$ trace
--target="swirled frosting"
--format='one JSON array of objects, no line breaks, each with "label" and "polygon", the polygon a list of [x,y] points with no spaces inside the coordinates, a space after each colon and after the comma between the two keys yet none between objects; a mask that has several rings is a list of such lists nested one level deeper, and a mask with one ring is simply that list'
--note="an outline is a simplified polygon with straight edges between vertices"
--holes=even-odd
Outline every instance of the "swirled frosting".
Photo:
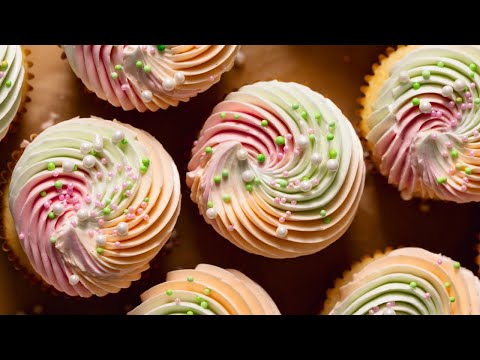
[{"label": "swirled frosting", "polygon": [[148,110],[155,111],[173,106],[177,106],[180,101],[185,102],[200,93],[205,91],[220,80],[222,74],[232,68],[239,46],[234,45],[87,45],[64,45],[64,49],[72,69],[89,90],[93,91],[98,97],[126,110],[136,109],[141,112]]},{"label": "swirled frosting", "polygon": [[15,117],[22,101],[22,88],[24,83],[25,71],[23,64],[23,56],[21,47],[18,45],[0,45],[0,141],[4,138],[9,128],[10,124]]},{"label": "swirled frosting", "polygon": [[34,269],[47,283],[72,296],[89,297],[93,295],[102,296],[130,286],[131,282],[139,279],[142,272],[149,268],[149,262],[159,251],[169,238],[180,210],[180,185],[178,171],[172,159],[159,142],[146,132],[125,124],[94,118],[76,118],[58,124],[45,130],[28,145],[13,171],[9,194],[9,203],[21,244]]},{"label": "swirled frosting", "polygon": [[223,269],[214,265],[200,264],[194,269],[172,271],[167,274],[166,282],[156,285],[141,295],[142,303],[128,314],[131,315],[166,315],[170,314],[207,315],[280,315],[278,308],[263,288],[239,271],[230,269]]},{"label": "swirled frosting", "polygon": [[373,150],[373,155],[379,165],[381,173],[388,177],[390,183],[397,185],[403,197],[407,199],[417,196],[424,198],[434,198],[461,203],[480,200],[480,119],[479,115],[480,103],[480,48],[476,46],[411,46],[397,50],[377,68],[374,75],[370,80],[370,89],[378,85],[379,89],[367,90],[367,95],[371,91],[369,103],[371,107],[365,113],[368,117],[368,131],[367,139]]},{"label": "swirled frosting", "polygon": [[225,100],[217,105],[207,120],[193,149],[187,175],[187,184],[191,189],[191,199],[198,204],[200,212],[219,234],[246,251],[272,258],[285,258],[302,256],[320,251],[340,237],[347,229],[354,217],[363,189],[365,173],[361,144],[351,124],[332,102],[303,85],[271,81],[245,86],[227,96]]},{"label": "swirled frosting", "polygon": [[460,266],[460,263],[440,254],[435,254],[420,248],[403,248],[392,251],[386,255],[378,255],[373,259],[365,260],[357,266],[341,281],[344,285],[339,288],[330,290],[329,299],[330,303],[326,308],[324,312],[336,315],[367,315],[427,315],[450,314],[480,314],[480,281],[471,271]]}]

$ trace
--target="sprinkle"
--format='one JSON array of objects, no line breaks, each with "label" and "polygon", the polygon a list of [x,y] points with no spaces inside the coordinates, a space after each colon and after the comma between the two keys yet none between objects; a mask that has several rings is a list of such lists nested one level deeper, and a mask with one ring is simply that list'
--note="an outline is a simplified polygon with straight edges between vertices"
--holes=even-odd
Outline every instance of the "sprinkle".
[{"label": "sprinkle", "polygon": [[437,178],[437,182],[438,184],[442,184],[446,182],[447,181],[447,177],[446,176],[442,176],[442,177]]},{"label": "sprinkle", "polygon": [[279,181],[279,185],[283,188],[284,188],[288,185],[288,181],[284,179],[280,179]]},{"label": "sprinkle", "polygon": [[301,114],[302,118],[306,120],[308,115],[307,114],[305,111],[302,111]]},{"label": "sprinkle", "polygon": [[222,177],[227,178],[228,178],[229,174],[228,170],[227,169],[223,169],[222,172]]},{"label": "sprinkle", "polygon": [[332,141],[334,139],[334,135],[330,133],[327,134],[327,139],[328,141]]},{"label": "sprinkle", "polygon": [[413,83],[412,87],[414,88],[412,89],[418,90],[421,86],[421,84],[417,82],[415,82],[416,83]]},{"label": "sprinkle", "polygon": [[476,71],[477,67],[477,65],[473,63],[472,62],[469,66],[470,70],[475,71]]},{"label": "sprinkle", "polygon": [[415,289],[417,287],[417,283],[415,282],[410,282],[410,284],[409,284],[412,289]]},{"label": "sprinkle", "polygon": [[326,217],[324,218],[323,219],[323,223],[328,224],[331,222],[331,218],[330,217]]},{"label": "sprinkle", "polygon": [[193,311],[189,310],[189,312],[188,310],[186,314],[189,315],[194,315]]},{"label": "sprinkle", "polygon": [[453,303],[455,302],[455,296],[454,298],[453,296],[449,298],[450,302]]},{"label": "sprinkle", "polygon": [[213,208],[213,202],[212,201],[208,201],[207,203],[207,207],[209,208]]},{"label": "sprinkle", "polygon": [[43,191],[40,193],[41,197],[45,197],[47,195],[46,191]]},{"label": "sprinkle", "polygon": [[110,75],[113,80],[116,80],[118,77],[118,73],[116,72],[111,72],[111,73]]},{"label": "sprinkle", "polygon": [[209,308],[208,307],[208,303],[206,301],[202,301],[200,304],[201,307],[205,309]]},{"label": "sprinkle", "polygon": [[128,140],[125,138],[121,140],[121,144],[125,145],[128,144]]},{"label": "sprinkle", "polygon": [[173,295],[173,291],[170,289],[169,288],[166,292],[166,295],[170,296]]},{"label": "sprinkle", "polygon": [[465,173],[469,175],[472,173],[472,169],[470,167],[466,167],[465,169]]},{"label": "sprinkle", "polygon": [[475,105],[480,105],[480,98],[475,98],[474,101]]},{"label": "sprinkle", "polygon": [[212,147],[208,146],[205,148],[205,153],[210,154],[211,154],[213,150]]},{"label": "sprinkle", "polygon": [[148,167],[144,165],[141,165],[140,168],[140,172],[143,174],[147,172],[148,171]]},{"label": "sprinkle", "polygon": [[114,66],[114,69],[117,71],[121,71],[122,70],[122,66],[119,64],[118,64]]},{"label": "sprinkle", "polygon": [[246,184],[245,187],[248,192],[251,192],[253,190],[253,186],[250,184]]},{"label": "sprinkle", "polygon": [[137,68],[141,68],[143,66],[143,62],[139,60],[138,60],[135,65],[136,65]]},{"label": "sprinkle", "polygon": [[8,61],[4,60],[0,63],[0,70],[4,71],[5,70],[8,68]]},{"label": "sprinkle", "polygon": [[54,219],[55,218],[55,214],[52,212],[51,211],[48,215],[48,216],[50,219]]},{"label": "sprinkle", "polygon": [[229,203],[231,200],[231,196],[228,194],[224,194],[222,195],[222,199],[225,203]]},{"label": "sprinkle", "polygon": [[254,184],[257,185],[258,185],[262,182],[261,181],[257,176],[254,180]]},{"label": "sprinkle", "polygon": [[332,148],[329,152],[329,158],[331,159],[335,159],[337,156],[337,151],[333,149]]},{"label": "sprinkle", "polygon": [[49,162],[47,166],[47,168],[49,171],[53,171],[56,167],[55,163],[51,162]]},{"label": "sprinkle", "polygon": [[12,83],[11,80],[7,80],[5,83],[6,87],[11,87]]},{"label": "sprinkle", "polygon": [[207,295],[209,295],[211,293],[211,289],[207,288],[204,289],[204,294]]},{"label": "sprinkle", "polygon": [[257,155],[257,158],[258,162],[262,163],[264,162],[266,158],[264,154],[261,153]]},{"label": "sprinkle", "polygon": [[458,151],[454,149],[455,150],[452,150],[450,154],[451,154],[452,158],[457,158],[458,156]]},{"label": "sprinkle", "polygon": [[99,255],[103,254],[104,253],[104,249],[101,247],[97,247],[96,250]]},{"label": "sprinkle", "polygon": [[280,146],[284,145],[285,143],[285,138],[282,136],[277,136],[275,140],[275,143]]},{"label": "sprinkle", "polygon": [[157,45],[157,48],[159,52],[163,52],[166,48],[166,45]]},{"label": "sprinkle", "polygon": [[61,189],[63,185],[62,181],[58,180],[54,183],[55,188],[60,189]]},{"label": "sprinkle", "polygon": [[438,63],[437,61],[437,66],[443,68],[445,66],[444,62],[440,61]]},{"label": "sprinkle", "polygon": [[463,101],[464,100],[460,97],[457,97],[455,101],[456,101],[457,104],[461,104]]},{"label": "sprinkle", "polygon": [[234,116],[233,116],[235,120],[237,120],[241,117],[240,116],[239,114],[234,114]]},{"label": "sprinkle", "polygon": [[299,108],[299,104],[298,103],[294,103],[293,105],[292,103],[292,109],[297,110]]},{"label": "sprinkle", "polygon": [[412,103],[414,106],[418,106],[420,104],[420,100],[418,98],[414,98],[412,101]]},{"label": "sprinkle", "polygon": [[324,209],[320,211],[320,215],[323,219],[327,214],[326,209],[325,211]]},{"label": "sprinkle", "polygon": [[221,176],[217,175],[213,177],[213,179],[216,184],[220,184],[221,182]]},{"label": "sprinkle", "polygon": [[311,141],[315,141],[316,139],[315,135],[314,134],[310,134],[309,137],[309,138]]},{"label": "sprinkle", "polygon": [[460,267],[460,262],[456,261],[453,263],[453,267],[456,269],[459,269]]},{"label": "sprinkle", "polygon": [[429,70],[426,70],[422,71],[422,77],[425,79],[429,79],[431,75],[431,74]]},{"label": "sprinkle", "polygon": [[106,216],[110,215],[111,211],[110,207],[105,207],[102,211],[105,216]]},{"label": "sprinkle", "polygon": [[187,279],[188,282],[193,282],[194,280],[195,279],[191,276],[188,276]]},{"label": "sprinkle", "polygon": [[49,240],[51,244],[52,242],[52,244],[56,243],[57,239],[55,236],[51,236]]},{"label": "sprinkle", "polygon": [[268,121],[264,119],[264,120],[261,121],[261,126],[263,127],[267,127],[268,125]]},{"label": "sprinkle", "polygon": [[444,285],[447,289],[448,288],[451,286],[451,283],[449,282],[445,282]]},{"label": "sprinkle", "polygon": [[144,72],[148,73],[151,72],[151,67],[149,65],[145,65],[143,68]]},{"label": "sprinkle", "polygon": [[472,78],[472,80],[475,76],[475,72],[474,74],[473,72],[469,74],[470,78]]}]

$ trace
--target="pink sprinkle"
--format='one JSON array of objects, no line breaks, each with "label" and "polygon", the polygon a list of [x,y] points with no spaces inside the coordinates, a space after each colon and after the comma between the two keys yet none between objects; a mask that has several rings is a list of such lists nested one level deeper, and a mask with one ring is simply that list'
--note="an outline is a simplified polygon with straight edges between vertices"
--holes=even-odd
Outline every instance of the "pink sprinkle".
[{"label": "pink sprinkle", "polygon": [[430,293],[428,293],[428,292],[424,294],[425,299],[430,299],[431,296]]},{"label": "pink sprinkle", "polygon": [[174,300],[176,305],[178,305],[176,306],[180,305],[181,301],[179,298],[175,298],[175,300]]},{"label": "pink sprinkle", "polygon": [[67,186],[67,189],[74,189],[74,184],[70,182]]},{"label": "pink sprinkle", "polygon": [[103,208],[103,203],[97,200],[95,203],[96,207]]},{"label": "pink sprinkle", "polygon": [[197,146],[198,144],[198,140],[196,140],[193,142],[193,146]]},{"label": "pink sprinkle", "polygon": [[450,101],[448,104],[448,105],[450,108],[454,108],[455,104],[453,101]]},{"label": "pink sprinkle", "polygon": [[474,130],[473,133],[474,136],[478,136],[479,134],[478,130]]},{"label": "pink sprinkle", "polygon": [[453,146],[451,142],[449,141],[448,140],[445,144],[448,149],[451,149]]},{"label": "pink sprinkle", "polygon": [[294,185],[290,182],[287,187],[289,189],[293,189],[294,187]]},{"label": "pink sprinkle", "polygon": [[96,176],[98,180],[99,179],[102,179],[103,175],[101,172],[97,172]]},{"label": "pink sprinkle", "polygon": [[461,107],[462,110],[465,110],[467,107],[465,103],[462,103],[460,107]]},{"label": "pink sprinkle", "polygon": [[319,180],[317,179],[313,179],[312,182],[313,185],[315,186],[319,184]]},{"label": "pink sprinkle", "polygon": [[470,101],[467,105],[468,110],[469,109],[473,108],[473,105]]},{"label": "pink sprinkle", "polygon": [[146,221],[150,220],[149,219],[149,215],[144,215],[143,219]]},{"label": "pink sprinkle", "polygon": [[465,93],[465,97],[467,97],[467,98],[472,96],[470,92],[468,91],[466,92]]},{"label": "pink sprinkle", "polygon": [[462,179],[464,183],[468,183],[469,181],[470,180],[466,177],[462,177],[464,178]]},{"label": "pink sprinkle", "polygon": [[457,119],[461,119],[462,117],[462,113],[461,112],[457,112],[456,115]]},{"label": "pink sprinkle", "polygon": [[0,71],[0,79],[4,77],[4,75],[5,75],[3,71]]},{"label": "pink sprinkle", "polygon": [[102,226],[103,226],[105,222],[104,219],[99,219],[98,222],[99,225]]},{"label": "pink sprinkle", "polygon": [[450,123],[451,123],[451,127],[456,127],[457,125],[457,120],[453,119]]},{"label": "pink sprinkle", "polygon": [[444,151],[442,151],[441,154],[443,157],[448,157],[448,152]]},{"label": "pink sprinkle", "polygon": [[433,140],[437,140],[438,136],[438,135],[434,133],[434,134],[431,135],[431,137]]},{"label": "pink sprinkle", "polygon": [[115,247],[118,248],[122,245],[121,244],[119,241],[116,241],[114,244]]},{"label": "pink sprinkle", "polygon": [[298,156],[300,152],[301,151],[297,148],[295,148],[294,153],[294,155]]},{"label": "pink sprinkle", "polygon": [[116,185],[113,189],[113,192],[116,193],[119,191],[119,187],[117,186]]},{"label": "pink sprinkle", "polygon": [[137,181],[139,177],[137,176],[139,175],[133,175],[132,178],[132,180]]},{"label": "pink sprinkle", "polygon": [[49,208],[51,205],[51,201],[48,201],[44,203],[44,207],[47,208]]},{"label": "pink sprinkle", "polygon": [[130,87],[126,84],[122,84],[121,86],[121,90],[124,91],[128,90],[129,88]]},{"label": "pink sprinkle", "polygon": [[78,211],[79,209],[80,211],[81,205],[79,204],[75,204],[74,207],[74,209]]},{"label": "pink sprinkle", "polygon": [[113,230],[112,231],[112,235],[116,236],[117,234],[117,230],[115,229]]},{"label": "pink sprinkle", "polygon": [[88,204],[92,203],[91,202],[91,197],[87,195],[85,198],[85,202]]},{"label": "pink sprinkle", "polygon": [[227,227],[228,231],[232,232],[232,231],[236,230],[235,229],[234,225],[228,225]]},{"label": "pink sprinkle", "polygon": [[287,140],[291,140],[293,136],[289,133],[288,132],[285,136],[285,137]]},{"label": "pink sprinkle", "polygon": [[291,215],[291,211],[286,211],[286,215],[287,217]]},{"label": "pink sprinkle", "polygon": [[130,213],[134,213],[135,212],[135,208],[132,206],[131,206],[128,208],[129,212]]},{"label": "pink sprinkle", "polygon": [[455,173],[455,169],[454,168],[450,168],[448,171],[448,172],[450,175],[454,175]]},{"label": "pink sprinkle", "polygon": [[277,154],[277,158],[281,160],[284,156],[284,154],[280,152],[278,153]]},{"label": "pink sprinkle", "polygon": [[113,211],[117,210],[118,208],[119,207],[115,204],[111,204],[110,206]]},{"label": "pink sprinkle", "polygon": [[284,153],[287,153],[289,151],[289,147],[285,145],[283,149]]},{"label": "pink sprinkle", "polygon": [[386,306],[389,308],[390,308],[395,306],[395,301],[390,301],[392,302],[387,302]]},{"label": "pink sprinkle", "polygon": [[62,194],[63,195],[59,195],[59,199],[60,201],[64,201],[65,200],[65,196]]},{"label": "pink sprinkle", "polygon": [[107,159],[106,158],[102,158],[101,161],[101,162],[103,165],[107,164]]},{"label": "pink sprinkle", "polygon": [[22,240],[26,239],[25,238],[25,235],[22,233],[19,234],[19,239]]},{"label": "pink sprinkle", "polygon": [[462,140],[463,142],[467,142],[468,140],[468,138],[465,134],[463,137],[462,135]]},{"label": "pink sprinkle", "polygon": [[214,77],[212,74],[209,78],[209,80],[213,82],[214,81]]},{"label": "pink sprinkle", "polygon": [[55,178],[59,176],[59,175],[58,171],[54,170],[56,171],[53,171],[53,177],[55,177]]},{"label": "pink sprinkle", "polygon": [[475,156],[475,152],[473,149],[469,151],[469,155],[471,156]]},{"label": "pink sprinkle", "polygon": [[441,118],[444,114],[443,113],[442,111],[437,111],[437,117]]},{"label": "pink sprinkle", "polygon": [[275,197],[274,200],[274,201],[276,204],[280,204],[280,198],[279,197]]},{"label": "pink sprinkle", "polygon": [[144,210],[142,208],[138,208],[137,210],[137,214],[140,215],[142,214]]},{"label": "pink sprinkle", "polygon": [[113,172],[111,171],[108,172],[108,177],[113,177]]},{"label": "pink sprinkle", "polygon": [[102,198],[102,194],[101,193],[97,193],[96,196],[97,199],[101,199]]},{"label": "pink sprinkle", "polygon": [[372,308],[375,313],[379,311],[381,309],[377,306],[376,306]]},{"label": "pink sprinkle", "polygon": [[139,205],[143,208],[146,208],[147,207],[147,203],[145,202],[143,202]]},{"label": "pink sprinkle", "polygon": [[279,220],[280,223],[284,223],[285,222],[285,218],[284,217],[280,217]]},{"label": "pink sprinkle", "polygon": [[128,183],[124,182],[122,184],[122,188],[125,189],[126,189],[128,185],[126,184]]},{"label": "pink sprinkle", "polygon": [[72,227],[76,227],[77,225],[77,221],[73,219],[73,220],[70,221],[70,223]]},{"label": "pink sprinkle", "polygon": [[474,89],[476,85],[474,85],[476,84],[472,82],[471,84],[470,82],[470,88],[473,89]]},{"label": "pink sprinkle", "polygon": [[285,204],[287,200],[285,197],[282,197],[280,201],[282,204]]},{"label": "pink sprinkle", "polygon": [[132,169],[132,168],[129,164],[126,168],[127,171],[131,171]]},{"label": "pink sprinkle", "polygon": [[95,234],[93,230],[91,229],[87,231],[88,236],[92,238]]},{"label": "pink sprinkle", "polygon": [[309,133],[307,134],[314,134],[315,132],[315,130],[311,128],[309,128],[307,132]]},{"label": "pink sprinkle", "polygon": [[269,183],[270,186],[275,186],[276,184],[277,183],[273,180],[270,180]]},{"label": "pink sprinkle", "polygon": [[374,312],[371,308],[368,313],[370,314],[368,315],[373,315],[374,313]]},{"label": "pink sprinkle", "polygon": [[467,186],[466,185],[462,185],[461,187],[461,191],[464,192],[468,191],[467,190]]},{"label": "pink sprinkle", "polygon": [[130,213],[126,215],[127,220],[133,220],[135,217],[135,215]]},{"label": "pink sprinkle", "polygon": [[297,203],[297,201],[295,200],[291,200],[291,204],[294,205],[298,204]]},{"label": "pink sprinkle", "polygon": [[444,262],[440,259],[438,259],[437,262],[438,265],[440,265]]},{"label": "pink sprinkle", "polygon": [[67,189],[66,194],[67,192],[67,195],[65,195],[66,199],[68,195],[69,198],[73,193],[73,189]]},{"label": "pink sprinkle", "polygon": [[151,55],[155,55],[156,51],[155,52],[155,48],[151,47],[150,46],[148,50]]},{"label": "pink sprinkle", "polygon": [[301,185],[300,184],[300,180],[298,179],[297,179],[294,181],[294,185],[297,186]]},{"label": "pink sprinkle", "polygon": [[125,192],[125,196],[127,197],[131,196],[131,192],[132,191],[128,190],[126,191]]},{"label": "pink sprinkle", "polygon": [[123,167],[123,165],[121,164],[117,164],[117,169],[119,172],[122,171]]},{"label": "pink sprinkle", "polygon": [[147,46],[145,45],[141,45],[140,47],[142,51],[146,51],[147,50]]}]

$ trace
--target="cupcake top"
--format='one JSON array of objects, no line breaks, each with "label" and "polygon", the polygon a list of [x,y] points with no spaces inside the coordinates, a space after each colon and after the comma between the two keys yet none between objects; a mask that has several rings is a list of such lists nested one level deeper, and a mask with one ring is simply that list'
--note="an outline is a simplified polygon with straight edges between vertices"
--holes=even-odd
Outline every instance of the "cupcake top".
[{"label": "cupcake top", "polygon": [[142,272],[149,268],[149,262],[159,251],[171,234],[180,210],[180,187],[178,171],[172,159],[157,140],[147,133],[128,125],[96,118],[75,118],[48,128],[39,135],[28,145],[13,171],[9,192],[9,205],[21,244],[34,269],[47,283],[72,296],[88,297],[92,295],[103,296],[129,286],[131,282],[140,278]]},{"label": "cupcake top", "polygon": [[213,265],[201,264],[194,269],[172,271],[167,274],[166,282],[157,285],[148,290],[141,295],[142,303],[128,314],[130,315],[166,315],[170,314],[207,315],[280,315],[279,310],[271,298],[262,287],[237,270],[224,269]]},{"label": "cupcake top", "polygon": [[[382,75],[388,70],[388,78],[381,86],[369,112],[368,122],[369,132],[367,138],[373,149],[373,156],[379,160],[381,172],[389,177],[389,182],[398,185],[403,197],[409,199],[415,196],[440,199],[458,202],[480,201],[480,149],[480,119],[479,115],[480,103],[480,47],[476,46],[411,46],[399,49],[382,62],[391,62],[390,57],[398,59],[390,69],[386,69],[381,64],[376,70],[376,75]],[[376,76],[370,78],[370,86],[378,86]]]},{"label": "cupcake top", "polygon": [[13,120],[18,110],[22,100],[22,87],[24,82],[25,72],[23,64],[23,54],[20,45],[0,45],[0,140],[4,138],[8,130],[10,124]]},{"label": "cupcake top", "polygon": [[234,63],[235,56],[239,49],[239,45],[64,45],[64,49],[72,69],[89,90],[93,91],[99,97],[124,110],[136,109],[141,112],[148,110],[155,111],[177,105],[181,101],[185,102],[200,93],[205,91],[220,80],[222,74],[231,69]]},{"label": "cupcake top", "polygon": [[192,157],[188,167],[187,184],[192,190],[191,197],[208,223],[214,227],[216,231],[239,247],[249,252],[273,258],[289,258],[314,253],[324,248],[340,237],[347,229],[354,217],[363,190],[365,171],[361,144],[351,124],[332,102],[303,85],[273,81],[245,86],[227,96],[225,100],[216,106],[207,120],[192,151]]},{"label": "cupcake top", "polygon": [[468,314],[480,314],[480,280],[470,271],[460,266],[460,263],[440,254],[435,254],[420,248],[402,248],[390,252],[385,255],[379,254],[372,259],[367,259],[354,266],[351,272],[341,279],[335,289],[330,290],[329,297],[324,312],[334,315],[367,315],[405,315]]}]

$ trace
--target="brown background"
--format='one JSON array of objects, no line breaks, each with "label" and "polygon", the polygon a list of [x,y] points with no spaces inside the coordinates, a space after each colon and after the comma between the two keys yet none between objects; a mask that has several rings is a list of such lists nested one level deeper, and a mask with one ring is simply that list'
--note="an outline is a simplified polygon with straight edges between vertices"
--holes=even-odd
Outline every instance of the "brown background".
[{"label": "brown background", "polygon": [[88,300],[55,296],[28,280],[19,272],[14,270],[5,253],[0,253],[0,313],[93,314],[121,314],[139,303],[139,295],[154,284],[163,281],[166,271],[182,267],[192,267],[201,262],[239,269],[263,286],[272,297],[283,314],[316,314],[321,309],[326,291],[351,263],[378,249],[383,249],[388,245],[415,245],[453,257],[472,270],[477,270],[474,264],[476,240],[475,217],[479,215],[475,204],[460,205],[441,202],[402,201],[396,190],[379,174],[368,174],[364,194],[355,220],[345,235],[328,248],[314,255],[288,260],[272,260],[243,252],[222,238],[202,220],[195,205],[190,199],[184,180],[192,142],[212,109],[228,93],[247,83],[275,79],[302,83],[332,99],[353,123],[358,121],[356,100],[361,94],[359,89],[377,56],[385,50],[385,46],[277,46],[243,46],[247,63],[223,75],[221,82],[189,102],[168,110],[142,114],[135,111],[125,112],[110,105],[85,92],[83,86],[70,69],[67,61],[61,59],[62,50],[55,46],[27,46],[33,51],[29,57],[34,63],[31,98],[26,115],[5,140],[0,143],[0,168],[4,170],[10,153],[32,132],[39,132],[45,122],[56,122],[76,116],[96,115],[108,119],[116,118],[146,130],[158,138],[175,160],[181,174],[183,191],[182,210],[177,225],[179,243],[170,255],[160,258],[156,267],[128,289],[116,294]]}]

